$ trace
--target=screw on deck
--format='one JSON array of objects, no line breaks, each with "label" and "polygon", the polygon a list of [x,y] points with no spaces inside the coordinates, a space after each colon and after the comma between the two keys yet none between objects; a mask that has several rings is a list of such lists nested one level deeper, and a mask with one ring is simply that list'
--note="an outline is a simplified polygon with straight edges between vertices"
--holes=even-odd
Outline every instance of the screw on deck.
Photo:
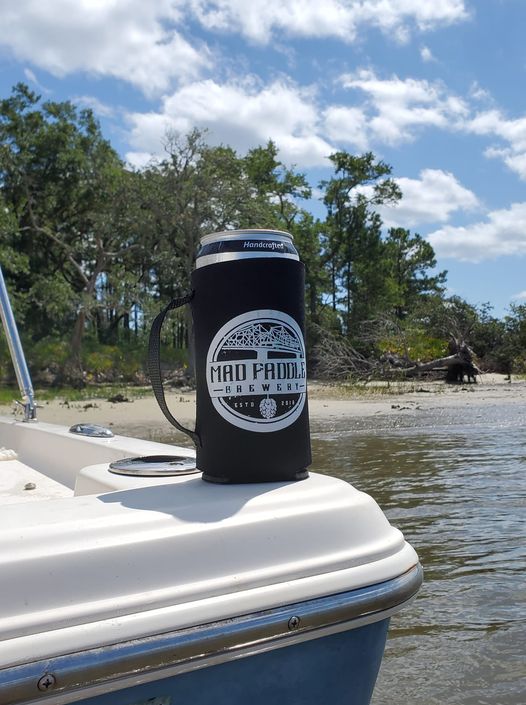
[{"label": "screw on deck", "polygon": [[56,683],[56,677],[52,674],[46,674],[40,678],[37,683],[37,686],[40,691],[47,691],[55,687]]},{"label": "screw on deck", "polygon": [[291,630],[297,629],[299,626],[301,621],[299,616],[293,616],[289,619],[288,624],[288,628]]}]

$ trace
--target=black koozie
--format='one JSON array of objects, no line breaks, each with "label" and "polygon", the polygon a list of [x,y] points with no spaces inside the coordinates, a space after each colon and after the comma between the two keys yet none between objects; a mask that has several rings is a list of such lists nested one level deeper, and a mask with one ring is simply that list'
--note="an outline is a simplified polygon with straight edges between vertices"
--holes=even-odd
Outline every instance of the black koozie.
[{"label": "black koozie", "polygon": [[193,297],[191,303],[194,324],[197,392],[197,410],[196,431],[201,442],[197,444],[197,467],[203,471],[203,478],[210,481],[236,483],[296,480],[306,478],[311,459],[307,398],[304,335],[304,265],[297,260],[278,257],[261,257],[216,263],[198,268],[192,274]]},{"label": "black koozie", "polygon": [[[191,437],[197,448],[197,465],[206,480],[221,483],[241,483],[300,480],[306,478],[311,459],[308,413],[304,328],[304,266],[300,262],[290,234],[280,231],[258,230],[236,230],[203,236],[191,281],[192,292],[169,303],[154,320],[150,335],[148,367],[154,392],[161,409],[170,423]],[[162,384],[160,362],[160,333],[167,312],[187,303],[191,303],[195,341],[195,367],[197,391],[196,431],[184,427],[173,417],[166,403]]]}]

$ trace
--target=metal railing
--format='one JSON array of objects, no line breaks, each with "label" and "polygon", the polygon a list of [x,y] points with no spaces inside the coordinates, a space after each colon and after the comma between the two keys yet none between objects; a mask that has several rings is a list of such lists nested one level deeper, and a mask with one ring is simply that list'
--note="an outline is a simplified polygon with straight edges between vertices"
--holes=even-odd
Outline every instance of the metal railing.
[{"label": "metal railing", "polygon": [[23,350],[2,271],[0,265],[0,313],[10,352],[16,376],[22,397],[22,401],[18,403],[24,408],[24,421],[29,421],[36,420],[36,406],[33,387]]},{"label": "metal railing", "polygon": [[[39,695],[47,705],[61,705],[105,695],[120,689],[166,679],[179,674],[249,656],[255,656],[276,648],[291,646],[313,638],[319,638],[385,620],[402,609],[414,598],[422,583],[423,571],[418,564],[404,574],[381,583],[276,608],[175,631],[137,638],[133,640],[48,658],[43,661],[32,661],[0,670],[0,702],[6,705],[36,704]],[[362,648],[371,643],[365,639]]]}]

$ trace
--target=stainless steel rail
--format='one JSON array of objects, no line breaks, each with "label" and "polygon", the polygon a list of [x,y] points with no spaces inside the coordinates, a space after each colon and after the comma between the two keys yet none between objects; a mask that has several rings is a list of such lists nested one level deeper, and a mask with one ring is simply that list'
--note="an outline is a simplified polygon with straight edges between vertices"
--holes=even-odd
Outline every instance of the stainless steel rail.
[{"label": "stainless steel rail", "polygon": [[29,421],[36,420],[36,405],[34,397],[34,392],[30,376],[10,302],[1,267],[0,265],[0,313],[18,383],[22,396],[22,400],[21,404],[24,410],[24,421]]},{"label": "stainless steel rail", "polygon": [[70,654],[0,670],[0,704],[5,705],[62,705],[135,685],[248,656],[354,628],[385,619],[402,609],[418,592],[423,578],[422,567],[418,564],[402,575],[390,580],[366,587],[209,624]]}]

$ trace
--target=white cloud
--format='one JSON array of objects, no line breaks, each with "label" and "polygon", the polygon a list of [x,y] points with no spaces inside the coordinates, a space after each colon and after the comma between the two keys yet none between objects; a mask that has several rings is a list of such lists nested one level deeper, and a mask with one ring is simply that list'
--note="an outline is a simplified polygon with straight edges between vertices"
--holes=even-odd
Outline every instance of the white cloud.
[{"label": "white cloud", "polygon": [[[190,82],[163,98],[158,112],[129,114],[131,152],[159,153],[163,137],[168,129],[183,134],[196,127],[208,130],[212,142],[229,144],[242,151],[271,139],[277,144],[283,161],[305,167],[326,164],[327,156],[343,146],[362,152],[381,144],[400,144],[415,139],[421,129],[433,127],[445,130],[462,130],[470,112],[463,100],[449,93],[442,83],[408,78],[403,80],[395,76],[385,80],[379,79],[373,71],[363,69],[340,77],[340,84],[357,92],[361,103],[323,106],[321,99],[313,89],[303,88],[281,77],[266,85],[253,76],[222,82],[212,79]],[[438,199],[441,209],[448,207],[443,199]]]},{"label": "white cloud", "polygon": [[330,106],[325,110],[324,115],[325,122],[324,129],[329,139],[352,145],[357,149],[361,151],[366,151],[369,147],[367,118],[364,110],[356,107],[334,106]]},{"label": "white cloud", "polygon": [[434,169],[423,169],[419,175],[420,179],[412,179],[404,177],[395,179],[403,194],[402,200],[395,206],[384,206],[378,209],[386,226],[411,228],[431,223],[438,223],[448,221],[452,213],[459,211],[469,211],[479,207],[479,201],[474,193],[460,184],[452,173]]},{"label": "white cloud", "polygon": [[26,67],[24,70],[24,75],[27,81],[35,85],[41,92],[48,95],[51,91],[41,84],[35,74],[32,70]]},{"label": "white cloud", "polygon": [[406,39],[412,30],[425,31],[464,20],[468,15],[463,0],[435,0],[431,4],[415,0],[258,0],[90,0],[18,0],[3,8],[0,26],[0,44],[8,48],[17,59],[28,62],[59,77],[79,71],[121,79],[137,86],[147,94],[154,95],[169,90],[174,80],[196,80],[203,68],[212,66],[210,52],[205,44],[188,38],[188,24],[197,20],[207,31],[237,33],[253,41],[267,43],[282,36],[329,37],[352,43],[365,27],[376,27],[391,37]]},{"label": "white cloud", "polygon": [[131,151],[126,154],[126,160],[127,164],[136,169],[142,169],[156,161],[149,152],[135,152]]},{"label": "white cloud", "polygon": [[[327,135],[334,141],[348,143],[360,149],[383,144],[396,146],[415,140],[422,130],[431,128],[470,135],[475,135],[501,141],[484,148],[485,157],[499,159],[522,179],[526,181],[526,117],[508,118],[494,106],[492,96],[476,82],[472,83],[465,99],[450,92],[442,82],[408,78],[402,79],[395,75],[385,80],[369,69],[359,69],[352,73],[342,75],[339,80],[343,87],[358,94],[365,94],[365,100],[358,101],[352,106],[333,106],[325,109],[325,115]],[[491,107],[475,112],[474,101]]]},{"label": "white cloud", "polygon": [[427,46],[423,46],[420,51],[420,54],[423,61],[427,63],[434,62],[436,62],[436,59],[429,48]]},{"label": "white cloud", "polygon": [[469,16],[463,0],[435,0],[429,3],[417,0],[342,0],[262,0],[193,0],[191,5],[201,24],[209,30],[240,33],[254,42],[267,43],[275,36],[334,37],[346,42],[353,42],[359,33],[369,26],[377,28],[384,33],[401,41],[407,40],[413,28],[424,31],[465,20]]},{"label": "white cloud", "polygon": [[91,109],[95,115],[103,117],[113,117],[117,112],[115,108],[104,103],[94,96],[78,96],[71,98],[72,102],[82,107]]},{"label": "white cloud", "polygon": [[526,300],[526,290],[523,291],[513,295],[511,298],[514,300]]},{"label": "white cloud", "polygon": [[340,80],[345,88],[359,90],[367,95],[367,104],[363,107],[367,114],[368,131],[370,138],[385,143],[394,145],[413,140],[417,130],[426,127],[449,129],[460,128],[469,113],[467,105],[461,98],[449,94],[441,83],[410,78],[403,80],[395,76],[386,80],[379,79],[373,71],[362,69],[354,73],[343,75]]},{"label": "white cloud", "polygon": [[37,84],[38,84],[38,80],[37,80],[36,76],[32,70],[28,68],[24,68],[24,74],[27,80],[32,83]]},{"label": "white cloud", "polygon": [[526,255],[526,202],[512,204],[509,209],[503,209],[489,212],[485,221],[476,223],[463,227],[446,226],[430,234],[428,238],[438,256],[443,257],[449,257],[465,261],[478,262],[503,256],[519,256]]},{"label": "white cloud", "polygon": [[469,96],[474,99],[482,102],[486,102],[491,103],[493,99],[490,93],[485,89],[481,87],[477,81],[473,81],[470,87],[469,92]]},{"label": "white cloud", "polygon": [[211,144],[226,143],[241,151],[264,143],[270,139],[274,141],[280,150],[280,157],[287,163],[308,166],[323,164],[334,148],[321,134],[316,101],[312,93],[280,80],[261,87],[256,81],[248,79],[243,81],[221,84],[211,80],[200,81],[182,87],[170,96],[164,98],[161,113],[133,114],[128,116],[131,127],[131,143],[134,151],[159,153],[163,137],[169,129],[184,134],[194,127],[208,130]]},{"label": "white cloud", "polygon": [[0,25],[0,45],[8,47],[17,58],[31,63],[59,77],[78,71],[118,78],[138,86],[147,93],[154,94],[167,89],[173,79],[195,77],[201,68],[209,62],[208,52],[191,45],[174,27],[181,19],[180,2],[167,0],[115,0],[111,2],[100,0],[85,0],[81,2],[70,0],[19,0],[8,9],[4,8]]},{"label": "white cloud", "polygon": [[[165,96],[158,112],[136,113],[129,116],[132,151],[158,153],[163,135],[170,129],[183,134],[195,126],[209,129],[212,141],[230,144],[241,151],[272,138],[278,146],[283,159],[303,167],[325,164],[327,156],[342,145],[361,152],[383,144],[398,145],[416,139],[420,130],[434,128],[449,131],[484,131],[491,134],[499,123],[498,114],[488,112],[473,119],[468,105],[462,98],[450,93],[442,83],[394,76],[387,79],[379,78],[372,70],[360,69],[353,73],[341,76],[339,82],[356,96],[355,104],[324,105],[314,90],[300,87],[281,77],[266,86],[252,76],[222,82],[210,79],[187,83],[170,95]],[[437,198],[440,208],[433,209],[433,222],[437,222],[436,213],[451,210],[444,199]],[[503,155],[510,160],[517,155]],[[453,194],[447,189],[448,198]],[[457,208],[454,197],[451,202]]]},{"label": "white cloud", "polygon": [[501,158],[510,169],[518,174],[520,178],[526,180],[526,117],[514,119],[507,119],[497,108],[478,113],[475,117],[467,122],[465,127],[466,131],[474,134],[501,138],[508,145],[504,146],[493,146],[486,149],[484,154],[488,157],[494,157]]}]

